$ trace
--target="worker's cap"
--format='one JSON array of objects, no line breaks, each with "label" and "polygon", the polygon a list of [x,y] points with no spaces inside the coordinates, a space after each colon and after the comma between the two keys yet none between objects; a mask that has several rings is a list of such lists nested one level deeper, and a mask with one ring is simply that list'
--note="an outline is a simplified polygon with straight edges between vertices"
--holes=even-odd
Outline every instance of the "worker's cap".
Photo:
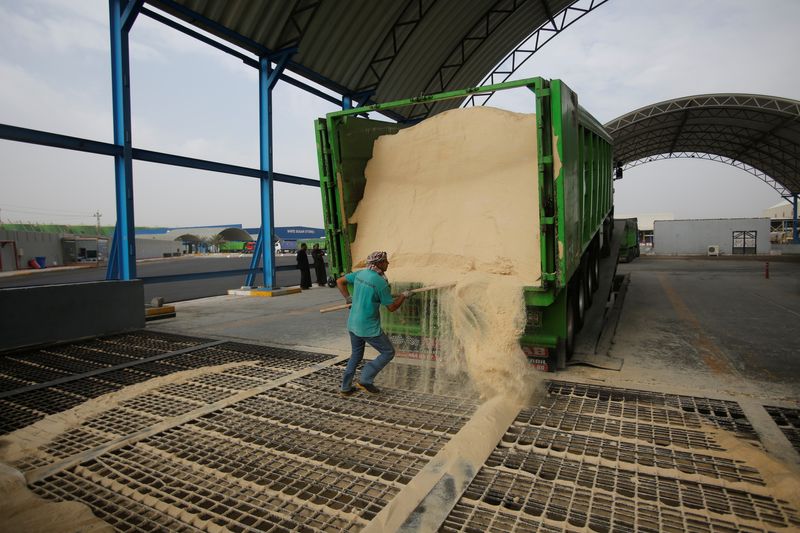
[{"label": "worker's cap", "polygon": [[383,251],[375,251],[368,256],[366,260],[367,264],[377,264],[383,261],[387,261],[387,252]]}]

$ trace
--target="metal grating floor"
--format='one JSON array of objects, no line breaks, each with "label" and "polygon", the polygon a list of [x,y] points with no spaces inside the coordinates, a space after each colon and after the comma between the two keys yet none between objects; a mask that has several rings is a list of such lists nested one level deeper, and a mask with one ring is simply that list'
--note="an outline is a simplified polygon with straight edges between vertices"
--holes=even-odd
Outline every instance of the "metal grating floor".
[{"label": "metal grating floor", "polygon": [[[78,464],[65,466],[33,483],[33,491],[48,499],[81,501],[91,506],[95,513],[120,531],[191,531],[223,528],[233,531],[356,531],[364,527],[421,469],[468,420],[478,403],[468,398],[419,393],[386,387],[380,396],[361,394],[346,398],[337,393],[342,366],[306,370],[331,357],[228,343],[207,350],[225,351],[251,363],[161,386],[125,401],[63,434],[14,466],[29,473],[65,458],[80,457]],[[186,417],[183,422],[110,451],[100,447],[169,420]],[[194,413],[214,401],[231,401],[228,405],[194,417]],[[233,395],[260,387],[265,390],[234,402]]]},{"label": "metal grating floor", "polygon": [[[50,414],[60,412],[107,393],[157,377],[208,366],[250,361],[269,361],[269,364],[250,370],[254,378],[249,384],[258,384],[328,358],[315,354],[228,342],[183,353],[170,354],[209,344],[210,339],[195,338],[169,334],[142,331],[42,349],[16,352],[0,356],[0,436],[27,426]],[[87,371],[101,371],[96,375],[59,383],[34,390],[24,390],[27,386],[44,385],[53,380],[64,380]],[[241,386],[246,383],[234,375],[228,382]],[[145,358],[168,355],[159,361],[138,361]],[[225,388],[226,377],[220,377],[221,382],[208,385]],[[122,363],[134,365],[120,369],[113,368]]]},{"label": "metal grating floor", "polygon": [[766,410],[796,450],[800,453],[800,409],[785,408],[772,406],[765,406]]},{"label": "metal grating floor", "polygon": [[757,436],[738,405],[733,402],[563,382],[551,382],[546,397],[539,406],[522,410],[440,528],[442,532],[481,531],[700,531],[765,531],[777,528],[800,529],[800,511],[787,502],[771,497],[757,469],[728,454],[714,437],[715,427],[725,429],[754,444]]},{"label": "metal grating floor", "polygon": [[[51,500],[79,500],[119,531],[359,531],[396,497],[471,418],[479,404],[462,386],[461,394],[435,394],[432,387],[409,391],[408,385],[430,373],[430,369],[410,366],[395,372],[397,381],[381,381],[382,395],[359,394],[345,398],[337,393],[343,365],[331,356],[229,342],[207,347],[208,339],[175,338],[183,346],[175,350],[166,335],[144,336],[140,347],[131,347],[135,337],[60,347],[58,355],[36,351],[37,358],[1,364],[2,384],[13,390],[34,382],[12,371],[18,364],[27,377],[33,368],[45,370],[40,376],[67,372],[64,356],[94,362],[87,354],[109,346],[104,363],[111,369],[126,348],[152,358],[151,345],[160,343],[167,353],[193,346],[199,349],[0,399],[4,427],[12,427],[132,384],[182,370],[198,370],[184,379],[132,393],[13,464],[32,478],[32,491]],[[773,497],[760,471],[728,452],[717,436],[722,429],[751,444],[759,454],[757,435],[736,402],[555,381],[539,404],[522,410],[441,525],[441,532],[516,531],[761,531],[800,528],[800,512],[790,504]],[[781,427],[798,432],[798,411],[766,408]],[[224,369],[204,367],[235,363]],[[73,372],[82,372],[86,365],[75,365]]]}]

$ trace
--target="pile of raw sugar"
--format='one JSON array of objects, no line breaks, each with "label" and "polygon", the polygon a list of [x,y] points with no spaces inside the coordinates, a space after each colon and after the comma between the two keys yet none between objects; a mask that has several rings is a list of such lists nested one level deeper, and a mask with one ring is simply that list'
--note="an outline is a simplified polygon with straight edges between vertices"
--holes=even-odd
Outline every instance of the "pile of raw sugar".
[{"label": "pile of raw sugar", "polygon": [[482,396],[489,398],[500,392],[526,396],[532,379],[518,340],[526,325],[522,287],[541,284],[536,129],[535,115],[519,114],[492,108],[476,107],[445,112],[396,134],[380,137],[374,145],[373,156],[366,168],[366,191],[350,221],[359,225],[351,250],[356,262],[375,250],[387,250],[391,262],[387,275],[391,283],[412,282],[428,285],[455,283],[454,288],[440,291],[440,319],[439,360],[449,371],[465,371]]}]

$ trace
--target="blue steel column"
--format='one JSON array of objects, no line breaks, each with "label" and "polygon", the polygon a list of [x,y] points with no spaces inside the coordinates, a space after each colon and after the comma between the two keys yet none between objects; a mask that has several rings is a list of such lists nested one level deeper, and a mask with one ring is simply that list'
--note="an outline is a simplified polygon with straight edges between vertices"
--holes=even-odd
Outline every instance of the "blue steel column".
[{"label": "blue steel column", "polygon": [[269,58],[261,57],[259,61],[259,86],[260,102],[259,111],[260,133],[260,170],[267,172],[267,177],[260,179],[261,193],[261,229],[260,233],[262,248],[263,281],[265,288],[273,288],[275,275],[274,262],[274,247],[272,243],[272,237],[274,225],[273,165],[272,142],[272,88],[270,84],[270,78],[273,70]]},{"label": "blue steel column", "polygon": [[109,0],[113,110],[114,144],[124,147],[122,155],[115,156],[115,161],[117,230],[115,234],[117,242],[116,266],[109,260],[108,271],[109,275],[115,273],[118,279],[128,280],[136,278],[135,230],[133,214],[134,209],[132,175],[132,154],[131,133],[129,52],[128,29],[124,26],[123,9],[127,2],[123,4],[123,0]]},{"label": "blue steel column", "polygon": [[793,200],[793,244],[800,244],[800,237],[798,225],[798,203],[800,196],[799,194],[795,194]]}]

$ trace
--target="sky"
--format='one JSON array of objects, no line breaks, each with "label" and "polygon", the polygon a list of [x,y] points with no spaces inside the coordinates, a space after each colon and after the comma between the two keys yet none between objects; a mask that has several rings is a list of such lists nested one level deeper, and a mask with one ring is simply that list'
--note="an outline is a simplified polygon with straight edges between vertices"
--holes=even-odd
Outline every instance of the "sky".
[{"label": "sky", "polygon": [[[723,92],[757,93],[800,100],[800,71],[792,58],[800,48],[800,2],[796,0],[610,0],[553,39],[517,71],[511,79],[538,76],[563,79],[579,96],[580,103],[603,123],[642,106],[681,96]],[[135,147],[258,168],[258,72],[233,57],[141,15],[131,31],[132,136]],[[113,137],[107,0],[0,0],[0,123],[108,142]],[[94,225],[98,211],[103,226],[115,223],[113,158],[0,140],[0,221]],[[763,210],[782,200],[775,190],[747,172],[715,161],[672,160],[649,163],[630,170],[615,185],[616,213],[673,213],[675,219],[761,216]],[[137,226],[182,226],[227,224],[260,225],[257,179],[134,161],[135,222]],[[274,92],[274,168],[276,172],[318,179],[313,120],[337,109],[335,105],[280,82]],[[275,183],[275,225],[321,226],[323,216],[318,188]],[[510,91],[490,99],[490,105],[521,112],[532,112],[531,100],[522,93]]]}]

